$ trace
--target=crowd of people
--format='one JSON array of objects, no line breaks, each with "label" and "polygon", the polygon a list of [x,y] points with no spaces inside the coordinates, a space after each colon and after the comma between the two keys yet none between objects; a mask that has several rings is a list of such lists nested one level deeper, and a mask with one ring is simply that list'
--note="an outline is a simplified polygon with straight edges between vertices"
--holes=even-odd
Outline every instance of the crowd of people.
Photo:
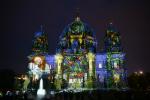
[{"label": "crowd of people", "polygon": [[[47,92],[47,93],[43,98],[42,100],[150,100],[150,91],[140,91],[128,90],[122,91],[124,90],[88,90],[80,92],[68,91],[51,91]],[[36,91],[10,91],[2,92],[1,90],[0,94],[0,98],[8,100],[38,100],[38,95],[37,97]]]}]

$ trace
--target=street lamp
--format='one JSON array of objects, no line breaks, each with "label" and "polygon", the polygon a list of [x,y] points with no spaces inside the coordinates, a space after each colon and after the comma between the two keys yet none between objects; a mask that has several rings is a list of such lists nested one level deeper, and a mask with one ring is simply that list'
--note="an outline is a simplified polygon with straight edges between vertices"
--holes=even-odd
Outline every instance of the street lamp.
[{"label": "street lamp", "polygon": [[142,75],[143,73],[142,69],[141,71],[140,69],[139,74]]}]

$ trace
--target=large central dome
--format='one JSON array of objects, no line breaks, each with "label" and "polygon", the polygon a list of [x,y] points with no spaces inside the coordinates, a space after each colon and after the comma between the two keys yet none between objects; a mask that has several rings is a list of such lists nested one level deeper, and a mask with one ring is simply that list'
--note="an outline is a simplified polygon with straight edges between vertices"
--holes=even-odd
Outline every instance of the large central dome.
[{"label": "large central dome", "polygon": [[79,17],[76,17],[74,21],[71,24],[67,25],[63,31],[63,32],[60,37],[59,44],[58,42],[58,47],[57,51],[60,52],[62,52],[64,54],[79,54],[86,53],[90,51],[95,53],[96,51],[96,40],[95,35],[92,29],[93,28],[91,28],[86,24],[81,21]]},{"label": "large central dome", "polygon": [[90,26],[86,24],[81,21],[79,17],[76,17],[75,19],[71,24],[67,25],[63,31],[62,35],[61,33],[61,38],[72,35],[78,35],[89,36],[94,37],[95,35],[92,29],[93,28],[88,27]]}]

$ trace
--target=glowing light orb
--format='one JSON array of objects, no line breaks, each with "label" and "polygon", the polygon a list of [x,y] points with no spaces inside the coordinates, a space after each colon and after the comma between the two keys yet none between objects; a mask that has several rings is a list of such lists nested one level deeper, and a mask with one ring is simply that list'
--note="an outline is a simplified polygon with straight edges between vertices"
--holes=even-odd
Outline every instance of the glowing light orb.
[{"label": "glowing light orb", "polygon": [[41,57],[35,57],[34,60],[35,64],[40,65],[38,64],[42,64],[42,60]]}]

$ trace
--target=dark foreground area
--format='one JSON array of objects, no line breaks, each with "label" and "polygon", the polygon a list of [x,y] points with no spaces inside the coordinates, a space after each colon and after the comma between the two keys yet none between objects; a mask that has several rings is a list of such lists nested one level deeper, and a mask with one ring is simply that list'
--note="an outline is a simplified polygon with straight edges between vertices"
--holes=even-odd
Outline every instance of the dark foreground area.
[{"label": "dark foreground area", "polygon": [[8,92],[8,90],[5,94],[4,92],[2,93],[1,91],[0,99],[7,100],[150,100],[150,91],[138,91],[130,90],[126,91],[112,90],[94,90],[90,91],[76,92],[69,91],[71,92],[57,92],[51,91],[45,95],[46,96],[42,99],[37,98],[36,92],[29,92],[31,91],[27,92],[21,92],[19,91],[11,92],[12,91]]}]

